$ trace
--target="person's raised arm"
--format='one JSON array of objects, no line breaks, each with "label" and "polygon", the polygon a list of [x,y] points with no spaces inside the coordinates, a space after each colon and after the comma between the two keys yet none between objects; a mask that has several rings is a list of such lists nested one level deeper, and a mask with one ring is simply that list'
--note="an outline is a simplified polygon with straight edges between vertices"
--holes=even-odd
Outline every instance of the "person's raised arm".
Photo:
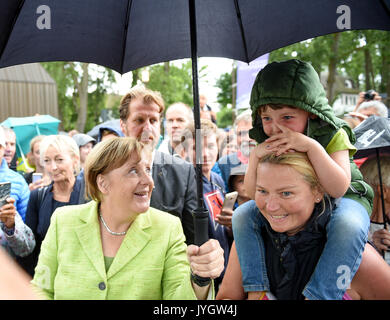
[{"label": "person's raised arm", "polygon": [[321,145],[317,151],[308,152],[308,156],[313,166],[321,184],[327,194],[334,198],[342,197],[346,192],[351,182],[351,176],[349,156],[349,150],[344,150],[338,151],[328,155]]},{"label": "person's raised arm", "polygon": [[[360,105],[365,101],[368,101],[365,98],[365,96],[366,92],[360,92],[358,96],[357,104],[355,106],[353,112],[356,112]],[[382,99],[382,97],[375,91],[372,92],[373,100],[381,101]]]},{"label": "person's raised arm", "polygon": [[266,148],[274,152],[278,155],[288,152],[298,151],[299,152],[305,152],[313,166],[321,184],[324,189],[324,191],[334,198],[342,197],[348,189],[351,181],[351,176],[349,154],[349,150],[347,149],[333,152],[329,155],[322,145],[315,140],[301,133],[293,131],[288,128],[281,125],[278,126],[282,132],[267,139],[265,142],[267,144]]},{"label": "person's raised arm", "polygon": [[229,257],[229,261],[227,267],[225,271],[224,277],[219,289],[216,299],[219,300],[224,300],[228,299],[237,300],[242,300],[246,298],[246,295],[243,288],[242,283],[242,275],[238,257],[235,242],[233,242],[230,253]]},{"label": "person's raised arm", "polygon": [[270,152],[266,149],[266,144],[264,143],[260,143],[262,144],[257,145],[250,153],[249,161],[247,171],[244,178],[244,183],[245,189],[249,198],[253,200],[254,200],[256,191],[257,166],[260,158]]},{"label": "person's raised arm", "polygon": [[352,298],[364,300],[390,300],[390,267],[374,248],[369,244],[367,244],[363,253],[362,261],[351,283],[351,290],[347,291]]}]

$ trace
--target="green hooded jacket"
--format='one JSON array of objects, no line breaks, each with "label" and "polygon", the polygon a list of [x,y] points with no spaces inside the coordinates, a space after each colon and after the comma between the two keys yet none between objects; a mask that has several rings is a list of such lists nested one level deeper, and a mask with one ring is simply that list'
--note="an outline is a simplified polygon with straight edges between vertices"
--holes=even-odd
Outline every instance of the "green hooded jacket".
[{"label": "green hooded jacket", "polygon": [[[352,144],[357,141],[353,132],[346,122],[336,117],[332,108],[328,103],[324,89],[320,81],[317,73],[309,63],[297,60],[289,60],[282,62],[274,62],[269,64],[259,72],[254,83],[251,94],[250,103],[252,110],[252,121],[253,127],[250,131],[250,137],[261,143],[268,138],[263,129],[261,118],[258,113],[259,106],[270,104],[283,104],[297,107],[317,116],[314,120],[309,117],[306,135],[316,140],[326,149],[333,136],[342,128],[346,131]],[[370,215],[372,211],[374,193],[372,189],[367,183],[363,181],[363,176],[354,162],[351,154],[350,158],[351,170],[351,184],[344,197],[350,198],[356,200],[364,206]]]}]

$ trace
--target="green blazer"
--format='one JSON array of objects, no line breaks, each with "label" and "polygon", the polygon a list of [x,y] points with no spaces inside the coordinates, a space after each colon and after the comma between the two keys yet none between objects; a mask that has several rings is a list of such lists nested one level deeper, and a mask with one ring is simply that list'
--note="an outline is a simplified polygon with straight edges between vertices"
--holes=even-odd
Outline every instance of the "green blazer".
[{"label": "green blazer", "polygon": [[50,226],[42,246],[32,285],[48,299],[146,299],[150,300],[159,299],[197,299],[191,285],[189,264],[187,259],[185,240],[180,220],[176,217],[167,213],[151,208],[145,213],[139,215],[132,224],[106,274],[97,211],[97,202],[93,201],[86,204],[62,207],[57,209],[52,216]]}]

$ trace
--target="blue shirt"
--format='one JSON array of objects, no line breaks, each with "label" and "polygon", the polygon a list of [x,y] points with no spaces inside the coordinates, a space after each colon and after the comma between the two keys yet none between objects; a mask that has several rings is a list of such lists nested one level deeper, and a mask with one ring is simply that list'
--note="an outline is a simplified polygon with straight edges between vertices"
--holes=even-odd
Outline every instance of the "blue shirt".
[{"label": "blue shirt", "polygon": [[0,182],[11,182],[11,190],[10,197],[15,199],[15,206],[17,211],[21,217],[24,222],[29,198],[30,194],[30,191],[26,182],[22,175],[10,169],[9,168],[7,162],[3,157],[0,167]]},{"label": "blue shirt", "polygon": [[241,165],[241,161],[239,159],[237,155],[237,153],[233,153],[224,156],[219,159],[215,164],[212,169],[212,173],[213,171],[221,176],[226,187],[226,192],[230,192],[234,190],[229,190],[228,186],[228,182],[230,175],[232,169],[237,166]]}]

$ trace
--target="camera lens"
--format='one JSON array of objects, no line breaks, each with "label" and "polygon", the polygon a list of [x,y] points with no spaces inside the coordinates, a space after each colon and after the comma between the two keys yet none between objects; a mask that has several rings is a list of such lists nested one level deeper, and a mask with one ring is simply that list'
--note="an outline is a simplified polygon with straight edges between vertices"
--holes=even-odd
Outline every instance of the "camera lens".
[{"label": "camera lens", "polygon": [[373,100],[374,98],[374,93],[373,95],[374,90],[367,90],[369,91],[365,92],[364,97],[364,99],[370,101],[368,100]]}]

